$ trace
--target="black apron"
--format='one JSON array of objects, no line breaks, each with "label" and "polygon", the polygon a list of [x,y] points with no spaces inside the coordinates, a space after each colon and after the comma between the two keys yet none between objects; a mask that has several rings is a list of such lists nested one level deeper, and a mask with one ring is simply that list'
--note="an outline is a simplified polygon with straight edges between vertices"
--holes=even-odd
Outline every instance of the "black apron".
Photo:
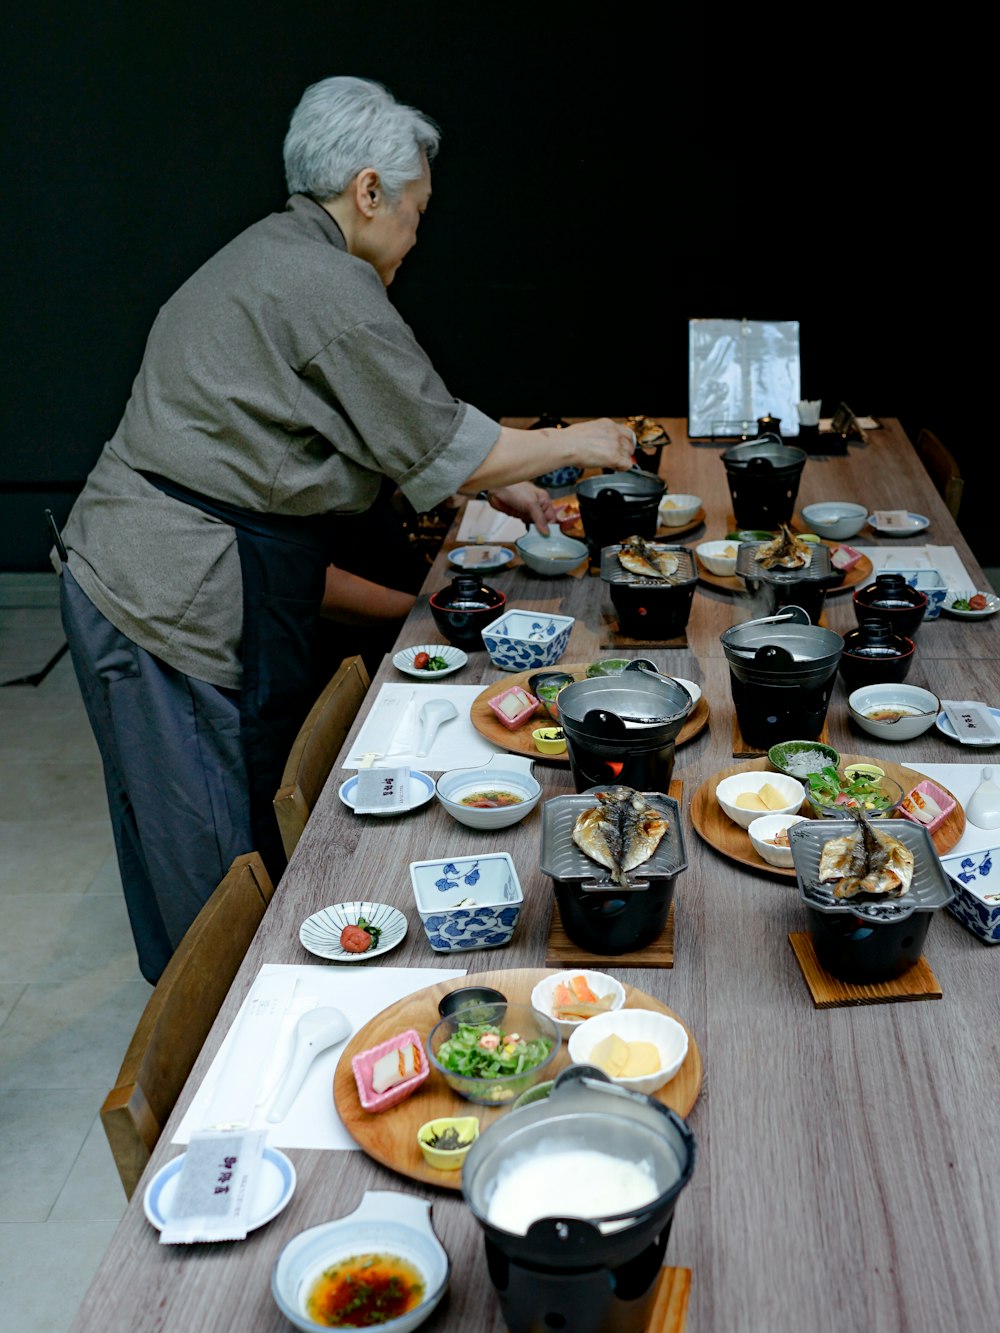
[{"label": "black apron", "polygon": [[250,817],[255,844],[275,884],[287,865],[273,804],[292,744],[315,698],[314,657],[327,567],[331,562],[332,516],[288,516],[253,512],[211,498],[157,474],[144,471],[140,474],[161,491],[224,521],[235,530],[243,584],[242,685],[240,696],[241,735],[249,788]]}]

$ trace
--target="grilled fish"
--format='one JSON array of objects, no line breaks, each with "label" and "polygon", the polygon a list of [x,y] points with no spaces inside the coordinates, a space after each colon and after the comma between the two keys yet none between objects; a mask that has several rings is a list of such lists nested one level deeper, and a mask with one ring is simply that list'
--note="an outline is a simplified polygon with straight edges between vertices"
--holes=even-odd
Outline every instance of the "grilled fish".
[{"label": "grilled fish", "polygon": [[667,433],[660,423],[643,415],[626,417],[625,425],[634,431],[637,443],[640,447],[649,448],[659,444],[667,442]]},{"label": "grilled fish", "polygon": [[573,831],[573,840],[586,855],[610,870],[612,881],[619,884],[627,883],[627,872],[646,861],[653,855],[668,828],[668,821],[661,811],[649,803],[641,793],[627,786],[615,786],[596,794],[598,805],[581,813],[577,818]]},{"label": "grilled fish", "polygon": [[680,563],[679,557],[675,552],[667,551],[653,545],[636,534],[625,539],[621,544],[618,554],[619,563],[630,573],[642,577],[660,580],[669,580],[676,573]]},{"label": "grilled fish", "polygon": [[834,884],[832,891],[835,899],[850,899],[860,893],[899,897],[908,891],[914,871],[914,856],[912,851],[892,835],[874,830],[861,807],[854,807],[848,812],[858,821],[859,827],[856,832],[829,840],[822,848],[819,865],[819,884]]},{"label": "grilled fish", "polygon": [[755,553],[754,559],[767,569],[777,566],[787,568],[802,568],[811,562],[812,557],[811,544],[798,537],[784,524],[779,524],[779,536],[772,541],[762,544]]}]

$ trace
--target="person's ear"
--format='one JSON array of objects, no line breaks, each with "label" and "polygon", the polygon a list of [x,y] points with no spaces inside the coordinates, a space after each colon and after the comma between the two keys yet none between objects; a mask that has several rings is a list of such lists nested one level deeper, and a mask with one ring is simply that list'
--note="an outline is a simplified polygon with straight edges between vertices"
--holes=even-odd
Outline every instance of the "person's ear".
[{"label": "person's ear", "polygon": [[355,180],[355,202],[360,213],[367,218],[372,218],[381,203],[382,193],[378,172],[372,168],[366,168],[359,172]]}]

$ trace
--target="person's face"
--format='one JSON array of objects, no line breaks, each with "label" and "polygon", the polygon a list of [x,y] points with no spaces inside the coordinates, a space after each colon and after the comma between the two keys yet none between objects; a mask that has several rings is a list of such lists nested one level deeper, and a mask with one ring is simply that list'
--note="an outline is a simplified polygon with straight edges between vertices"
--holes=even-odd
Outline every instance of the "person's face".
[{"label": "person's face", "polygon": [[425,156],[421,154],[422,172],[420,177],[408,183],[394,205],[389,203],[376,184],[375,191],[374,210],[359,240],[359,256],[372,264],[386,287],[390,285],[402,261],[416,243],[420,220],[427,207],[431,193],[430,169]]}]

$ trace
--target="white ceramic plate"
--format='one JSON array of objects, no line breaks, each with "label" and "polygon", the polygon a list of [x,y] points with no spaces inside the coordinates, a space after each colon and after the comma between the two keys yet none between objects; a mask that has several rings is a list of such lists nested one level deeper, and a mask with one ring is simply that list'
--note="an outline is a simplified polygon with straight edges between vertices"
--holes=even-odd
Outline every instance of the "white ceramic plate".
[{"label": "white ceramic plate", "polygon": [[925,516],[908,511],[906,524],[899,527],[881,527],[876,524],[874,514],[869,513],[867,521],[872,530],[884,536],[910,537],[930,527],[930,520]]},{"label": "white ceramic plate", "polygon": [[[253,1202],[248,1221],[248,1230],[255,1230],[274,1218],[289,1202],[296,1187],[296,1171],[290,1159],[277,1149],[266,1145],[254,1190]],[[143,1199],[144,1211],[149,1222],[158,1230],[162,1230],[168,1220],[180,1173],[186,1154],[182,1153],[159,1170],[146,1188]]]},{"label": "white ceramic plate", "polygon": [[994,614],[1000,609],[1000,597],[984,590],[980,593],[986,598],[987,604],[986,608],[981,610],[973,610],[955,609],[952,603],[956,600],[967,600],[976,592],[956,591],[949,591],[942,603],[942,610],[957,618],[968,619],[982,619]]},{"label": "white ceramic plate", "polygon": [[[410,787],[408,804],[383,812],[370,812],[375,817],[388,817],[407,813],[423,805],[433,797],[435,788],[434,780],[422,771],[410,769]],[[341,785],[338,794],[343,803],[353,810],[359,777],[355,774]]]},{"label": "white ceramic plate", "polygon": [[703,693],[701,687],[694,682],[684,678],[673,676],[672,678],[688,690],[692,697],[696,707]]},{"label": "white ceramic plate", "polygon": [[[338,903],[322,909],[305,920],[300,927],[299,938],[302,946],[317,956],[339,962],[361,962],[387,952],[402,942],[407,930],[407,919],[400,910],[385,904],[368,901]],[[378,945],[363,953],[352,953],[343,949],[340,943],[340,935],[345,926],[357,924],[360,917],[382,930]]]},{"label": "white ceramic plate", "polygon": [[515,559],[515,551],[505,546],[472,546],[457,547],[447,555],[449,562],[462,570],[473,572],[495,570],[505,566]]},{"label": "white ceramic plate", "polygon": [[[436,644],[421,644],[402,649],[393,656],[393,663],[395,667],[406,674],[429,683],[451,674],[468,663],[468,655],[459,648],[450,645]],[[436,656],[442,658],[449,664],[444,668],[436,670],[418,669],[413,664],[415,657],[422,652],[426,652],[431,659]]]},{"label": "white ceramic plate", "polygon": [[[950,740],[958,741],[958,736],[953,724],[945,711],[942,709],[935,719],[935,727]],[[990,707],[988,710],[992,716],[1000,722],[1000,708]],[[981,743],[978,748],[983,748],[999,743],[990,741]],[[968,748],[974,748],[968,744]]]}]

